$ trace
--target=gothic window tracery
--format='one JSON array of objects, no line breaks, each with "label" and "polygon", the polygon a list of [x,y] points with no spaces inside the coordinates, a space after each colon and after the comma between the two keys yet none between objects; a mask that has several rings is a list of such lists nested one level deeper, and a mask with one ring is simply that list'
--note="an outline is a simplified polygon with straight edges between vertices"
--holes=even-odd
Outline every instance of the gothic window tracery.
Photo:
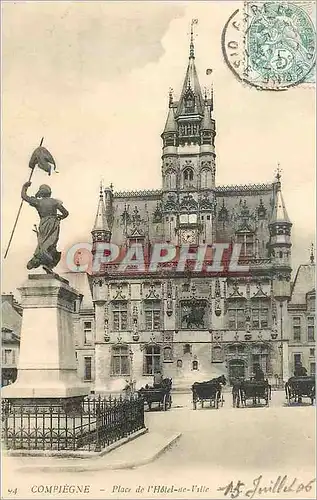
[{"label": "gothic window tracery", "polygon": [[176,189],[176,173],[175,171],[170,169],[166,171],[165,184],[167,189]]},{"label": "gothic window tracery", "polygon": [[183,187],[193,187],[194,173],[192,168],[188,167],[184,169],[183,174]]},{"label": "gothic window tracery", "polygon": [[210,169],[208,168],[204,168],[201,170],[200,177],[200,184],[202,189],[210,187],[212,182],[212,173]]},{"label": "gothic window tracery", "polygon": [[263,204],[263,201],[261,197],[259,205],[257,209],[258,218],[261,219],[265,219],[267,211]]},{"label": "gothic window tracery", "polygon": [[184,97],[185,108],[185,112],[189,114],[194,113],[195,109],[195,96],[191,89],[189,88],[188,88]]},{"label": "gothic window tracery", "polygon": [[225,205],[224,198],[222,201],[222,205],[219,211],[218,216],[218,220],[223,223],[228,222],[229,218],[229,214],[228,210]]}]

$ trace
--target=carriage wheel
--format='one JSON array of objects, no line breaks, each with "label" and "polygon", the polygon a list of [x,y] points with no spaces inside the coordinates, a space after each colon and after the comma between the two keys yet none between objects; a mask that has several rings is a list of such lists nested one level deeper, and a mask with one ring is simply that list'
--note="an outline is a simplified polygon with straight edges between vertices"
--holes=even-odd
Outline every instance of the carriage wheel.
[{"label": "carriage wheel", "polygon": [[242,408],[243,406],[246,407],[246,400],[243,395],[241,390],[239,390],[238,397],[237,407],[240,407],[240,403]]},{"label": "carriage wheel", "polygon": [[168,406],[168,401],[167,396],[165,393],[163,400],[163,411],[166,411]]},{"label": "carriage wheel", "polygon": [[172,398],[170,394],[169,396],[168,405],[168,409],[170,409],[172,405]]},{"label": "carriage wheel", "polygon": [[266,404],[266,406],[269,406],[269,398],[270,400],[269,395],[267,392],[265,400]]},{"label": "carriage wheel", "polygon": [[288,384],[285,386],[286,398],[289,405],[291,404],[291,397],[289,385]]}]

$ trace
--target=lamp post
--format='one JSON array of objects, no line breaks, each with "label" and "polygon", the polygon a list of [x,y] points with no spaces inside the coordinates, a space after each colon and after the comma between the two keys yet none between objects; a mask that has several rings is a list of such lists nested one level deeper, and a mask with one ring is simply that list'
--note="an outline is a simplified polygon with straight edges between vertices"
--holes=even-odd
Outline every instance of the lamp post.
[{"label": "lamp post", "polygon": [[133,374],[133,351],[131,347],[130,348],[129,352],[130,364],[130,389],[133,394],[134,391]]}]

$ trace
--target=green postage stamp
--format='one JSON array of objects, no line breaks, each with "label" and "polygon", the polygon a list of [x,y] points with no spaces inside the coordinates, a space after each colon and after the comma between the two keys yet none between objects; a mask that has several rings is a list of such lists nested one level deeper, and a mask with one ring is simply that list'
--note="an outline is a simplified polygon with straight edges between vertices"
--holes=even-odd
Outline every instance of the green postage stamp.
[{"label": "green postage stamp", "polygon": [[281,90],[303,83],[315,83],[316,77],[315,71],[316,53],[315,2],[300,1],[286,2],[270,0],[272,1],[246,1],[244,5],[243,25],[244,41],[243,59],[244,72],[243,79],[251,84],[264,89]]}]

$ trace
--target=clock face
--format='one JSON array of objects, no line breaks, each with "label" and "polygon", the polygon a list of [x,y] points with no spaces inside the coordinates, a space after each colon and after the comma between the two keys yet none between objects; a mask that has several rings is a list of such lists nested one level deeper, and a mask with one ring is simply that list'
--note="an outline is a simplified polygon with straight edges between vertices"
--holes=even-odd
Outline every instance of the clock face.
[{"label": "clock face", "polygon": [[181,242],[183,243],[192,244],[196,243],[196,234],[195,230],[182,230],[181,233]]}]

